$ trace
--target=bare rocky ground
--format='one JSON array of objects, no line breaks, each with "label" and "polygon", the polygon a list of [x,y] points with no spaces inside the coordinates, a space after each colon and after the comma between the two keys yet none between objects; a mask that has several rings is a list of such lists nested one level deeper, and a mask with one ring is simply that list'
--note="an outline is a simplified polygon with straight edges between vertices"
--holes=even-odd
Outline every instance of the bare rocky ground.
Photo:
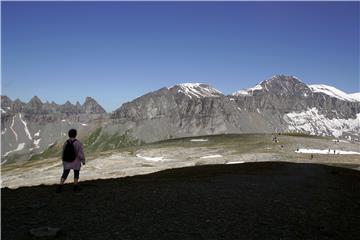
[{"label": "bare rocky ground", "polygon": [[[272,141],[272,135],[266,134],[243,134],[241,135],[223,135],[192,138],[177,139],[136,147],[132,147],[109,152],[104,152],[87,155],[87,162],[81,171],[81,180],[87,180],[113,178],[145,174],[168,169],[190,166],[195,166],[213,164],[225,164],[241,162],[283,161],[301,163],[319,163],[345,167],[360,170],[360,155],[316,154],[311,158],[311,154],[295,153],[296,148],[331,149],[360,152],[360,146],[359,142],[342,141],[336,144],[335,139],[319,137],[278,135],[276,143]],[[31,186],[43,184],[56,184],[62,172],[62,164],[59,157],[49,159],[5,164],[1,166],[2,180],[2,186],[13,188],[21,186]]]},{"label": "bare rocky ground", "polygon": [[166,170],[146,175],[114,179],[85,181],[81,182],[82,191],[74,193],[70,184],[65,187],[62,193],[55,193],[57,185],[45,186],[22,187],[16,189],[2,188],[2,239],[32,239],[28,231],[41,227],[52,227],[61,229],[55,239],[207,239],[347,239],[360,239],[360,171],[318,164],[275,162],[258,162],[227,165],[208,165]]}]

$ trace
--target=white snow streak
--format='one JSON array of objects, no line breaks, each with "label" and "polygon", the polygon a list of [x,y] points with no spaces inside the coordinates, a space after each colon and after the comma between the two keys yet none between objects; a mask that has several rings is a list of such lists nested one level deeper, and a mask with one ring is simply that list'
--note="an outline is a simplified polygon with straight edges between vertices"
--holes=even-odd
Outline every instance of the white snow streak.
[{"label": "white snow streak", "polygon": [[18,136],[14,129],[13,128],[16,114],[14,117],[13,115],[13,118],[10,128],[12,131],[14,133],[16,142],[18,141]]},{"label": "white snow streak", "polygon": [[225,163],[227,164],[238,164],[245,163],[245,161],[231,161],[229,162]]},{"label": "white snow streak", "polygon": [[192,139],[189,141],[194,142],[204,142],[209,140],[207,139]]},{"label": "white snow streak", "polygon": [[25,143],[22,143],[18,144],[18,145],[17,149],[7,152],[3,155],[5,157],[9,154],[13,152],[19,151],[23,149],[25,147]]},{"label": "white snow streak", "polygon": [[141,156],[140,154],[136,154],[136,157],[144,159],[150,161],[164,161],[163,157],[151,157]]},{"label": "white snow streak", "polygon": [[337,150],[331,149],[323,149],[325,150],[317,149],[300,149],[295,151],[297,153],[307,153],[324,154],[333,154],[334,156],[334,152],[335,150],[335,154],[341,154],[356,155],[360,155],[360,152],[350,151]]},{"label": "white snow streak", "polygon": [[24,125],[24,129],[26,134],[29,139],[29,140],[33,140],[32,139],[31,135],[27,126],[27,124],[22,118],[20,113],[19,116],[21,121]]},{"label": "white snow streak", "polygon": [[39,143],[41,139],[40,138],[36,140],[34,140],[34,144],[36,147],[34,148],[39,148],[39,146],[40,148]]},{"label": "white snow streak", "polygon": [[214,158],[220,158],[224,156],[221,155],[209,155],[207,156],[200,157],[203,159]]},{"label": "white snow streak", "polygon": [[42,130],[40,130],[34,134],[34,137],[39,137],[40,135],[40,131]]}]

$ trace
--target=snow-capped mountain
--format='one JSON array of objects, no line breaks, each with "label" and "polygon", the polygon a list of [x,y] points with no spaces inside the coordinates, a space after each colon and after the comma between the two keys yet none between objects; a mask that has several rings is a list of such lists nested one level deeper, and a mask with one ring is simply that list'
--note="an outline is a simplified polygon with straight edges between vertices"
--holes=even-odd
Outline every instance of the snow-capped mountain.
[{"label": "snow-capped mountain", "polygon": [[[119,131],[130,129],[136,137],[148,142],[170,138],[225,133],[263,133],[296,131],[329,136],[358,138],[360,110],[360,103],[349,97],[345,98],[346,94],[339,95],[341,91],[334,88],[329,88],[333,94],[319,90],[305,84],[298,77],[277,75],[271,78],[261,82],[254,87],[238,91],[231,95],[225,96],[218,91],[206,85],[196,84],[182,84],[169,88],[163,88],[145,95],[123,105],[113,113],[112,118],[120,123],[116,126]],[[206,95],[209,91],[212,94]]]},{"label": "snow-capped mountain", "polygon": [[122,105],[111,114],[106,114],[102,107],[91,98],[87,98],[84,104],[67,102],[61,106],[54,103],[42,103],[40,99],[35,97],[25,104],[19,100],[11,101],[7,96],[2,96],[1,116],[2,126],[2,161],[12,157],[18,159],[21,154],[27,156],[46,150],[56,142],[60,142],[65,139],[67,130],[72,127],[79,129],[80,134],[89,135],[96,129],[102,129],[98,135],[103,137],[100,143],[107,144],[104,137],[118,141],[110,144],[117,146],[123,141],[125,136],[137,141],[150,142],[174,138],[216,134],[249,133],[298,132],[318,135],[345,138],[360,142],[360,101],[355,100],[360,94],[347,94],[331,86],[319,85],[307,85],[298,78],[291,76],[277,75],[261,82],[254,87],[238,91],[231,95],[225,95],[209,85],[197,83],[186,83],[164,88],[148,93]]},{"label": "snow-capped mountain", "polygon": [[208,85],[199,83],[183,83],[169,88],[170,91],[173,92],[181,93],[185,95],[190,98],[215,97],[219,97],[225,95],[218,90]]}]

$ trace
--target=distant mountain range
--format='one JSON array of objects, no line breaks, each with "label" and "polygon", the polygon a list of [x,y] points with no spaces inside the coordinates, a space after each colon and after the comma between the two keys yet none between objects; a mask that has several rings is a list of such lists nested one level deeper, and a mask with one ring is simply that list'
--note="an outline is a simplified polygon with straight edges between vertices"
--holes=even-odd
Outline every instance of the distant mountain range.
[{"label": "distant mountain range", "polygon": [[216,134],[247,133],[298,132],[320,135],[346,138],[350,140],[359,141],[360,123],[360,93],[347,94],[333,87],[325,85],[307,85],[294,76],[276,75],[269,79],[261,82],[254,87],[237,91],[230,95],[225,95],[209,85],[197,83],[189,83],[181,84],[151,92],[124,104],[113,112],[108,114],[93,98],[87,97],[83,105],[78,102],[74,105],[68,102],[62,105],[47,102],[43,103],[37,96],[33,97],[28,103],[24,103],[17,99],[13,101],[5,96],[1,97],[2,162],[27,159],[33,155],[43,152],[56,143],[61,144],[64,139],[69,128],[74,127],[78,129],[80,136],[84,139],[91,137],[91,145],[98,146],[102,149],[111,146],[115,147],[122,146],[129,137],[138,141],[149,142],[174,138]]}]

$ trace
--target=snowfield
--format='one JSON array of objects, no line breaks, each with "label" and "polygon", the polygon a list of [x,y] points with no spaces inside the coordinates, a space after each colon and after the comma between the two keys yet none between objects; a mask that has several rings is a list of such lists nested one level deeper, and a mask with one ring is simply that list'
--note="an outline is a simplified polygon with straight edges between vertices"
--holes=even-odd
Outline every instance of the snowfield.
[{"label": "snowfield", "polygon": [[170,89],[176,87],[176,86],[180,88],[177,92],[182,93],[189,97],[191,100],[194,96],[195,98],[210,97],[217,97],[219,94],[222,95],[222,93],[216,89],[212,87],[208,86],[206,88],[205,84],[197,83],[185,83],[177,85],[167,89]]},{"label": "snowfield", "polygon": [[319,113],[318,109],[312,108],[304,112],[295,112],[289,113],[284,115],[283,119],[290,125],[289,128],[290,131],[303,131],[314,135],[319,134],[323,131],[328,133],[336,137],[342,136],[343,132],[360,132],[360,113],[358,113],[354,119],[339,119],[335,118],[331,119],[327,118],[322,114]]},{"label": "snowfield", "polygon": [[340,90],[334,87],[322,84],[315,84],[313,85],[309,85],[310,89],[314,92],[320,92],[330,96],[333,97],[346,101],[360,101],[356,99],[356,94],[355,97]]},{"label": "snowfield", "polygon": [[323,154],[348,154],[352,155],[352,154],[356,155],[360,155],[360,152],[351,151],[347,151],[331,149],[322,149],[324,150],[318,149],[301,149],[294,151],[297,153],[306,153]]},{"label": "snowfield", "polygon": [[192,139],[189,141],[194,142],[205,142],[209,140],[207,139]]}]

